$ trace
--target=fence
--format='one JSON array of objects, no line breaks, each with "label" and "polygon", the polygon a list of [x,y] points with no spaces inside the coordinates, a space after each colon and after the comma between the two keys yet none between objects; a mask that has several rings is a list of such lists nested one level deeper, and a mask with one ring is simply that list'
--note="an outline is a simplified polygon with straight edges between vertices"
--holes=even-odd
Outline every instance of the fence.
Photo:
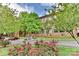
[{"label": "fence", "polygon": [[70,34],[66,32],[67,33],[61,32],[60,33],[56,33],[48,34],[30,34],[31,36],[36,37],[57,37],[66,36],[70,36]]}]

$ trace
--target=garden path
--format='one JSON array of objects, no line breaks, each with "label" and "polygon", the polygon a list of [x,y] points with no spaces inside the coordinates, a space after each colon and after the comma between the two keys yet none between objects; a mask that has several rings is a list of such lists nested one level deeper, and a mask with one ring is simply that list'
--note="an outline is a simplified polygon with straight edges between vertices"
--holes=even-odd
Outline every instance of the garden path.
[{"label": "garden path", "polygon": [[[66,46],[75,48],[79,48],[79,46],[76,41],[72,40],[65,40],[67,41],[64,40],[62,41],[58,41],[57,45],[60,46]],[[21,40],[10,41],[12,45],[13,44],[23,44],[23,40],[19,39]],[[33,45],[35,41],[33,40],[31,42]]]}]

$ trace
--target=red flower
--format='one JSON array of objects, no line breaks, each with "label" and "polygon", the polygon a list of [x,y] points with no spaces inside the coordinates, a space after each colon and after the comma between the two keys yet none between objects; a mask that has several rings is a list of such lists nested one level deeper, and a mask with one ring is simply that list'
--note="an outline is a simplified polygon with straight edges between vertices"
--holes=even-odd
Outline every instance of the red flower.
[{"label": "red flower", "polygon": [[47,45],[48,45],[48,42],[43,43]]},{"label": "red flower", "polygon": [[18,51],[23,51],[25,49],[22,47],[20,48],[16,48],[17,51],[20,52]]},{"label": "red flower", "polygon": [[32,47],[32,45],[31,44],[27,44],[26,46],[25,44],[25,48],[31,49]]},{"label": "red flower", "polygon": [[11,52],[15,50],[12,48],[9,49],[10,53]]},{"label": "red flower", "polygon": [[23,51],[25,49],[22,47],[21,46],[20,51]]},{"label": "red flower", "polygon": [[21,48],[16,48],[17,51],[21,50],[19,49]]},{"label": "red flower", "polygon": [[34,55],[32,54],[38,54],[40,50],[39,48],[31,48],[33,49],[29,50],[29,55],[32,56]]}]

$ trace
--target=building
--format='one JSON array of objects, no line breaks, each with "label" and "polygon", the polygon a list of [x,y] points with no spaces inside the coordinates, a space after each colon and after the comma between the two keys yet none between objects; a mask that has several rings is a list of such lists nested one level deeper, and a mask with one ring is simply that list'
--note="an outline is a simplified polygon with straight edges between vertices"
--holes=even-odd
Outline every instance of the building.
[{"label": "building", "polygon": [[50,15],[46,15],[41,17],[40,18],[42,22],[46,22],[46,20],[52,20],[53,19],[52,14],[48,14]]},{"label": "building", "polygon": [[[49,21],[53,23],[54,19],[53,15],[52,17],[53,14],[52,13],[41,17],[40,16],[41,21],[43,24],[47,21],[49,20]],[[48,30],[45,28],[43,28],[43,33],[48,33],[52,34],[54,32],[55,26],[53,24],[47,23],[47,26],[50,25]]]}]

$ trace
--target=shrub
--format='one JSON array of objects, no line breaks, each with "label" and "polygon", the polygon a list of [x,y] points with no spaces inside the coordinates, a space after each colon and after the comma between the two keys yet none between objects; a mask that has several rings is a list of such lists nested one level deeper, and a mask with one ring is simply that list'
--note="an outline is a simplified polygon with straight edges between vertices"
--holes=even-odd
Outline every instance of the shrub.
[{"label": "shrub", "polygon": [[[38,50],[38,54],[37,55],[45,56],[50,55],[50,56],[55,55],[57,56],[58,54],[58,50],[56,46],[57,42],[53,40],[53,41],[46,42],[42,41],[36,41],[35,44],[35,48],[39,48]],[[40,47],[41,48],[40,52],[39,52]]]},{"label": "shrub", "polygon": [[28,47],[27,49],[25,45],[15,45],[17,46],[12,46],[14,47],[9,49],[9,54],[7,55],[18,56],[23,56],[28,55]]},{"label": "shrub", "polygon": [[7,47],[5,46],[10,44],[10,42],[6,40],[7,41],[1,40],[0,43],[1,46],[5,47]]},{"label": "shrub", "polygon": [[[15,56],[19,55],[18,56],[20,55],[21,56],[27,56],[25,55],[32,56],[51,56],[56,55],[57,57],[58,53],[58,50],[56,46],[55,45],[54,46],[52,42],[48,42],[40,41],[36,41],[34,45],[33,45],[28,42],[27,44],[21,45],[17,45],[13,47],[15,48],[11,49],[13,48],[9,49],[9,55]],[[58,43],[53,43],[56,44]]]}]

